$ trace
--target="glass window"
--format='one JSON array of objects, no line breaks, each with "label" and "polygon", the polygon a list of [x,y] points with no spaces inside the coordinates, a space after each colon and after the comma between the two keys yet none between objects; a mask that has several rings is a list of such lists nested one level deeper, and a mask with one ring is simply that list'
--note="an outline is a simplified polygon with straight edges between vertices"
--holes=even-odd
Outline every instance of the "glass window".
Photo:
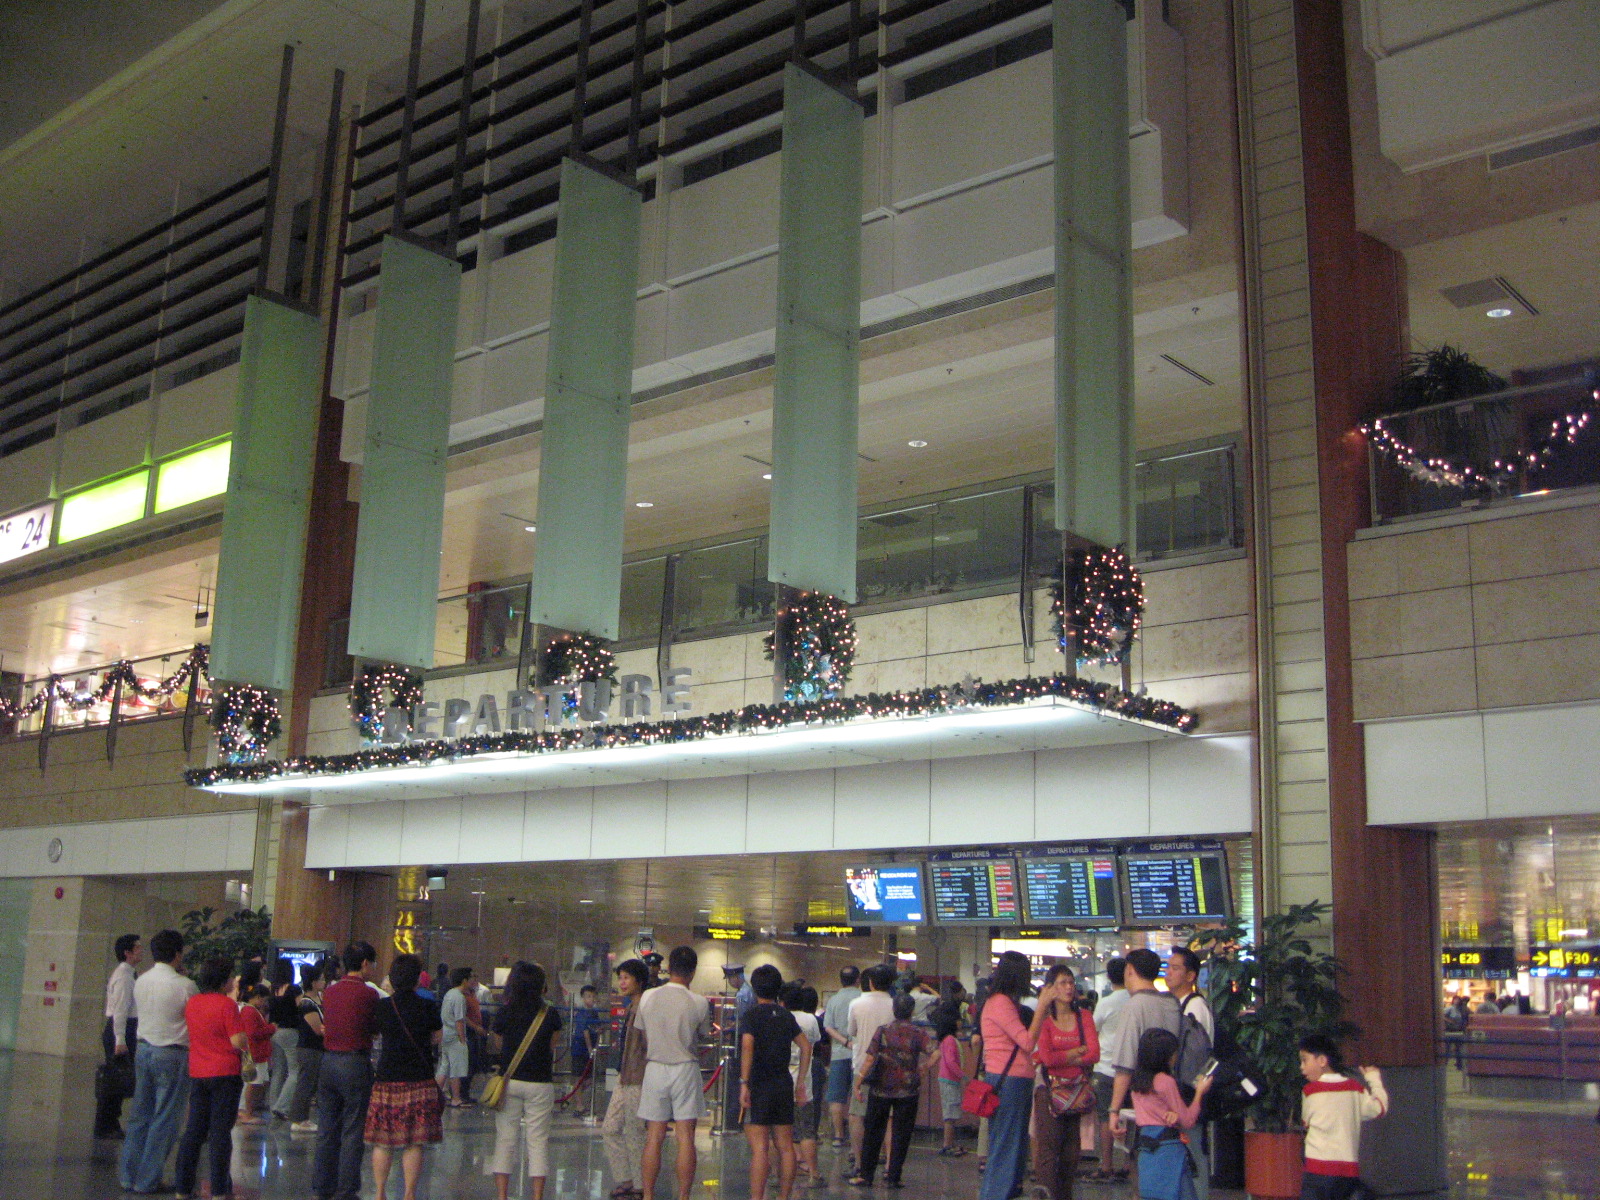
[{"label": "glass window", "polygon": [[929,505],[861,518],[858,524],[858,554],[857,577],[859,603],[883,603],[927,595],[932,588],[935,506]]},{"label": "glass window", "polygon": [[654,644],[659,634],[665,577],[666,557],[624,564],[622,571],[621,596],[618,642],[636,642]]},{"label": "glass window", "polygon": [[1013,489],[941,502],[935,508],[933,520],[931,592],[948,593],[1017,582],[1022,556],[1022,488]]},{"label": "glass window", "polygon": [[1135,465],[1135,502],[1137,506],[1137,557],[1141,560],[1230,549],[1240,544],[1237,533],[1234,463],[1234,446],[1230,445],[1149,458]]},{"label": "glass window", "polygon": [[774,586],[767,580],[766,538],[761,538],[685,552],[678,559],[674,611],[677,632],[705,630],[727,625],[760,623],[770,619],[773,611]]}]

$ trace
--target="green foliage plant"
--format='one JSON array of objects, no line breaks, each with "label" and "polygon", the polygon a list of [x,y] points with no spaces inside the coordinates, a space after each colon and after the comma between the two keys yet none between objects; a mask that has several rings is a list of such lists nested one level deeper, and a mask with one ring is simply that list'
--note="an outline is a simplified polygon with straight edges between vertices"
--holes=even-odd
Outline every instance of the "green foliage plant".
[{"label": "green foliage plant", "polygon": [[257,956],[265,960],[268,953],[271,933],[271,916],[265,907],[255,910],[243,909],[223,917],[217,924],[212,923],[217,911],[209,906],[202,909],[188,911],[180,920],[185,944],[184,959],[186,970],[192,973],[204,962],[214,957],[223,956],[229,958],[236,966]]},{"label": "green foliage plant", "polygon": [[1252,1061],[1259,1090],[1245,1113],[1252,1129],[1283,1134],[1296,1129],[1303,1079],[1299,1068],[1298,1041],[1308,1033],[1320,1033],[1343,1039],[1357,1035],[1358,1028],[1345,1019],[1346,999],[1339,986],[1346,970],[1333,955],[1313,945],[1311,932],[1331,911],[1328,903],[1317,901],[1264,917],[1254,942],[1240,923],[1203,933],[1193,944],[1198,953],[1210,957],[1209,998],[1218,1028],[1229,1032]]}]

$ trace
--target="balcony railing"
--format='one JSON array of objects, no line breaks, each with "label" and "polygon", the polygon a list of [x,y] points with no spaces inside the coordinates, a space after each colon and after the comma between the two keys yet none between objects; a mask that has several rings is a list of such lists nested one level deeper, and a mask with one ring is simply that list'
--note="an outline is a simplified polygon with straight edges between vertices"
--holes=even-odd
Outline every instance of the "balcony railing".
[{"label": "balcony railing", "polygon": [[[45,730],[47,719],[52,734],[109,725],[114,718],[120,724],[184,714],[190,703],[190,688],[181,686],[169,696],[146,699],[127,686],[101,699],[90,700],[113,663],[58,673],[53,678],[59,687],[71,693],[75,700],[57,699],[29,714],[9,719],[0,714],[0,738],[36,735]],[[132,661],[130,665],[142,685],[150,690],[172,677],[186,661],[192,648],[187,648]],[[27,679],[8,673],[0,683],[0,692],[8,703],[16,705],[38,694],[50,684],[50,678]],[[209,704],[211,692],[208,681],[203,674],[193,690],[194,708],[203,711]]]},{"label": "balcony railing", "polygon": [[[861,514],[858,523],[858,613],[1025,590],[1038,586],[1059,560],[1061,538],[1052,521],[1052,486],[1039,482],[994,486]],[[771,625],[776,590],[767,577],[767,537],[756,533],[728,541],[640,558],[623,565],[618,648],[631,649],[754,631]],[[1243,547],[1233,441],[1199,447],[1180,447],[1147,456],[1134,471],[1138,521],[1137,560],[1145,563],[1196,561],[1238,552]],[[530,644],[526,582],[442,599],[438,607],[434,670],[524,665]],[[330,630],[324,685],[337,688],[349,682],[354,664],[346,653],[347,621],[339,620]]]},{"label": "balcony railing", "polygon": [[1592,376],[1516,388],[1385,417],[1367,427],[1372,520],[1375,525],[1600,484],[1600,392]]}]

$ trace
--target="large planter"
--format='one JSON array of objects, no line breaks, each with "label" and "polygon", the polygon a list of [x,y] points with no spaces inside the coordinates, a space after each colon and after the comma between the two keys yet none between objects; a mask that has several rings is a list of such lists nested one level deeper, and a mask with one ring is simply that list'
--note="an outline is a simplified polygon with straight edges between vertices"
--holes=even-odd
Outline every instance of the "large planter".
[{"label": "large planter", "polygon": [[1303,1170],[1303,1134],[1248,1131],[1244,1134],[1245,1190],[1260,1200],[1294,1200],[1300,1196]]}]

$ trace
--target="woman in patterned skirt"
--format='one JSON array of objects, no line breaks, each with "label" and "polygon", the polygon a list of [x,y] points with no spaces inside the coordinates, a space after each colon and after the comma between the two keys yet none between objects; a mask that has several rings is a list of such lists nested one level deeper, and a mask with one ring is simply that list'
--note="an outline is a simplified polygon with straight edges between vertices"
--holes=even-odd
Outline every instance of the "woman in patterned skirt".
[{"label": "woman in patterned skirt", "polygon": [[382,1046],[366,1117],[364,1139],[371,1148],[376,1197],[383,1200],[394,1151],[400,1151],[404,1181],[404,1200],[415,1200],[425,1146],[442,1141],[441,1098],[434,1081],[434,1049],[440,1038],[441,1022],[438,1007],[415,994],[424,965],[416,955],[404,954],[395,958],[388,973],[394,994],[379,1000],[374,1009],[375,1030],[382,1036]]}]

